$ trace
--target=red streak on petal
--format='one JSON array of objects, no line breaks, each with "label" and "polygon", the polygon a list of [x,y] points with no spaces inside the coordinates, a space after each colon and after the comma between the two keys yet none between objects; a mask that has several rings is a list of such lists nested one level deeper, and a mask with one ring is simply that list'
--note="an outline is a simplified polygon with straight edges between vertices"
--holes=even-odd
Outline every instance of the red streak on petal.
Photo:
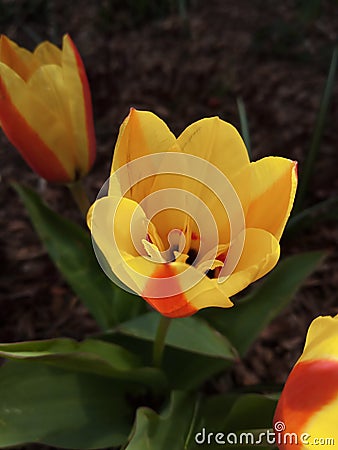
[{"label": "red streak on petal", "polygon": [[29,125],[24,117],[12,102],[5,85],[0,76],[0,121],[2,129],[10,141],[17,149],[30,167],[42,177],[51,182],[71,182],[73,178],[66,170],[49,147],[44,143],[36,131]]},{"label": "red streak on petal", "polygon": [[193,232],[191,234],[191,239],[194,241],[199,240],[199,235],[197,233]]},{"label": "red streak on petal", "polygon": [[[298,363],[291,372],[278,403],[273,422],[282,421],[285,425],[285,432],[292,433],[296,433],[299,438],[304,431],[304,427],[314,414],[337,397],[338,393],[338,361],[328,360],[316,360]],[[279,444],[279,450],[291,450],[297,447],[301,447],[301,443],[298,446],[294,444]]]},{"label": "red streak on petal", "polygon": [[157,279],[169,278],[167,282],[171,284],[171,289],[180,290],[179,282],[175,277],[176,273],[170,264],[161,264],[154,272],[144,291],[147,294],[142,296],[152,307],[165,316],[173,318],[186,317],[192,315],[197,311],[188,301],[183,292],[169,297],[159,297],[161,294],[160,287],[160,283],[156,282]]},{"label": "red streak on petal", "polygon": [[75,57],[79,76],[81,81],[84,101],[85,114],[86,122],[86,129],[88,145],[88,170],[90,169],[95,160],[96,154],[96,142],[94,125],[93,120],[93,116],[91,94],[88,80],[83,62],[79,53],[75,45],[69,35],[67,35],[67,39],[68,39]]}]

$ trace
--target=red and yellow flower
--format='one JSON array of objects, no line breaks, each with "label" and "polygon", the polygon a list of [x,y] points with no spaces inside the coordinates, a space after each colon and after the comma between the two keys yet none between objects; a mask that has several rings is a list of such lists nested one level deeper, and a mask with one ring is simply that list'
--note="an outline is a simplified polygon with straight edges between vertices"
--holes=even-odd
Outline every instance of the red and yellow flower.
[{"label": "red and yellow flower", "polygon": [[[317,445],[322,449],[331,449],[338,444],[338,429],[337,425],[338,413],[338,315],[333,318],[329,316],[319,317],[312,322],[309,328],[303,353],[290,373],[278,403],[274,418],[274,424],[282,423],[284,431],[277,434],[276,439],[280,450],[304,449],[310,449]],[[297,437],[297,446],[294,438],[292,443],[289,438],[291,432]]]},{"label": "red and yellow flower", "polygon": [[[116,193],[111,188],[107,196],[99,199],[93,204],[88,216],[88,223],[94,240],[114,273],[121,269],[124,275],[124,283],[140,295],[153,307],[166,317],[183,317],[191,315],[200,309],[210,306],[229,307],[233,305],[230,298],[256,280],[262,277],[274,267],[278,260],[280,252],[279,241],[293,205],[297,182],[296,162],[278,157],[269,157],[250,163],[246,148],[239,134],[234,127],[216,117],[203,119],[192,124],[176,139],[164,122],[152,113],[133,109],[122,124],[116,145],[112,165],[112,175],[116,174],[122,167],[127,167],[125,180],[127,184],[134,179],[137,171],[131,168],[133,161],[149,155],[170,153],[192,155],[213,165],[229,180],[239,199],[245,221],[245,238],[243,250],[236,266],[226,281],[220,283],[218,278],[221,268],[228,263],[227,259],[230,242],[239,237],[231,235],[227,213],[209,189],[196,180],[180,174],[181,167],[177,167],[177,174],[166,174],[166,159],[164,155],[160,173],[144,179],[128,190],[113,214],[112,205]],[[214,244],[216,257],[207,271],[205,264],[208,255],[202,255],[200,263],[192,265],[195,256],[203,241],[194,218],[181,208],[162,209],[159,203],[157,215],[148,214],[146,202],[141,203],[148,196],[166,190],[172,194],[171,188],[177,188],[190,193],[203,201],[210,210],[218,231],[218,241]],[[200,280],[188,289],[180,285],[180,277],[189,267],[192,279]],[[162,278],[166,280],[168,291],[175,291],[174,295],[161,294],[159,283]],[[136,236],[133,241],[129,227],[133,216],[136,221]],[[174,242],[166,245],[170,230],[174,230]],[[116,250],[112,244],[112,233],[123,263],[118,260]],[[169,254],[171,258],[162,257],[164,253]],[[135,247],[135,238],[140,245]]]},{"label": "red and yellow flower", "polygon": [[68,35],[64,35],[62,50],[47,41],[42,43],[32,52],[20,47],[2,34],[0,41],[0,124],[7,137],[18,150],[31,168],[48,181],[66,183],[71,182],[87,174],[95,159],[96,149],[92,110],[91,97],[87,78],[82,60],[74,44]]}]

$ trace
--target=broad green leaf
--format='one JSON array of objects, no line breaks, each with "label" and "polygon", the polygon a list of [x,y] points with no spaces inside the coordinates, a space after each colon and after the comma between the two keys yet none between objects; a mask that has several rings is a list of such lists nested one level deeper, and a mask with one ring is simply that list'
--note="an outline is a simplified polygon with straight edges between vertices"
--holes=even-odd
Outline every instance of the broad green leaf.
[{"label": "broad green leaf", "polygon": [[25,361],[10,361],[0,368],[0,448],[32,442],[36,442],[61,448],[91,449],[98,448],[105,448],[124,444],[129,433],[132,416],[132,411],[125,401],[126,391],[125,386],[116,380],[83,373],[76,373],[36,363]]},{"label": "broad green leaf", "polygon": [[[243,394],[237,395],[231,394],[217,395],[206,399],[203,409],[203,413],[204,423],[207,428],[211,428],[216,425],[226,432],[243,430],[271,428],[273,416],[277,403],[276,396],[270,396],[254,393],[256,394]],[[226,407],[227,414],[224,413]]]},{"label": "broad green leaf", "polygon": [[173,392],[171,401],[167,409],[160,415],[148,408],[139,408],[137,412],[135,425],[129,445],[127,445],[126,450],[158,450],[162,449],[179,450],[187,449],[187,440],[190,436],[191,428],[194,423],[196,407],[196,400],[193,394],[185,392]]},{"label": "broad green leaf", "polygon": [[[209,357],[201,354],[193,353],[169,346],[165,346],[164,355],[161,368],[165,375],[171,389],[185,390],[186,389],[190,390],[198,387],[212,376],[232,366],[232,361],[221,358]],[[111,341],[123,346],[140,357],[144,366],[148,366],[152,364],[152,356],[153,342],[120,334],[104,334],[101,338],[111,342]]]},{"label": "broad green leaf", "polygon": [[233,360],[227,360],[220,358],[208,357],[201,354],[196,354],[178,350],[172,347],[165,348],[165,351],[162,366],[162,368],[169,382],[172,389],[185,389],[190,390],[198,387],[211,377],[223,371],[228,369],[232,366]]},{"label": "broad green leaf", "polygon": [[[226,338],[204,321],[196,317],[189,317],[182,319],[176,319],[171,322],[166,339],[162,368],[171,387],[175,389],[191,389],[198,386],[211,376],[231,366],[231,362],[236,358],[237,354]],[[133,352],[142,355],[144,365],[151,364],[152,346],[156,333],[160,317],[157,313],[151,312],[119,325],[110,332],[101,337],[115,342],[128,348]]]},{"label": "broad green leaf", "polygon": [[[172,320],[166,339],[166,345],[172,347],[207,356],[229,360],[233,360],[237,354],[227,339],[203,320],[196,317],[188,317],[186,318]],[[150,312],[117,326],[113,331],[126,335],[150,341],[154,341],[160,318],[159,314],[154,312]]]},{"label": "broad green leaf", "polygon": [[136,297],[120,291],[105,275],[101,269],[95,257],[89,233],[77,225],[57,214],[44,204],[36,193],[31,189],[15,184],[15,188],[22,200],[28,212],[35,229],[55,264],[74,291],[80,298],[97,321],[101,329],[107,329],[140,313],[145,307],[144,302]]},{"label": "broad green leaf", "polygon": [[0,344],[0,357],[11,359],[24,359],[37,361],[64,369],[95,374],[133,382],[137,382],[153,386],[162,386],[166,384],[162,373],[158,370],[148,367],[142,367],[139,358],[135,355],[118,345],[93,339],[87,339],[82,342],[77,342],[71,339],[53,339],[49,340],[35,341],[9,344]]},{"label": "broad green leaf", "polygon": [[263,440],[263,435],[259,436],[259,433],[264,433],[271,428],[273,416],[276,405],[276,400],[259,394],[227,394],[203,398],[197,394],[176,391],[172,393],[169,404],[162,413],[158,414],[148,408],[138,408],[135,424],[126,450],[156,450],[160,449],[195,450],[199,448],[207,448],[213,450],[220,448],[252,448],[256,447],[269,448]]},{"label": "broad green leaf", "polygon": [[[272,448],[267,445],[266,438],[267,430],[271,429],[273,417],[277,402],[277,400],[269,396],[258,394],[223,394],[205,398],[201,409],[201,413],[197,424],[195,428],[194,438],[196,442],[191,442],[189,449],[197,449],[201,447],[215,450],[222,448],[232,449],[255,448]],[[223,436],[219,435],[217,444],[216,437],[216,433],[223,433]],[[270,431],[270,438],[273,436]]]},{"label": "broad green leaf", "polygon": [[235,347],[241,355],[244,355],[262,330],[266,327],[273,318],[277,316],[293,297],[297,290],[305,280],[316,268],[323,257],[323,253],[319,252],[310,252],[289,257],[280,262],[276,268],[262,281],[260,285],[251,292],[245,297],[238,301],[233,308],[223,311],[212,309],[201,312],[201,315],[209,320],[212,325],[226,336]]}]

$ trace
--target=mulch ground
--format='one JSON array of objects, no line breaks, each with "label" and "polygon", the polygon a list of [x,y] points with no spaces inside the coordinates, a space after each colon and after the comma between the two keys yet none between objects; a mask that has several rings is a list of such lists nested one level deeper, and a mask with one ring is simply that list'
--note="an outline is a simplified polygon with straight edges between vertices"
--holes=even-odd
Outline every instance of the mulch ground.
[{"label": "mulch ground", "polygon": [[[239,127],[236,98],[243,97],[249,119],[254,160],[269,154],[299,160],[300,172],[307,153],[333,47],[337,38],[338,8],[334,1],[322,1],[322,8],[317,14],[294,1],[276,2],[240,0],[233,2],[214,0],[189,2],[186,17],[175,10],[147,11],[119,6],[125,2],[87,2],[3,2],[6,13],[0,19],[1,31],[22,45],[32,49],[42,39],[51,39],[60,44],[62,34],[69,31],[83,57],[92,89],[98,144],[98,154],[95,166],[86,183],[93,200],[108,175],[113,147],[119,126],[131,106],[151,110],[161,116],[177,135],[189,124],[203,117],[217,115]],[[54,209],[81,223],[80,218],[64,188],[46,184],[33,174],[1,133],[0,140],[0,257],[2,261],[0,279],[0,342],[8,342],[66,336],[80,339],[97,328],[93,320],[59,275],[33,231],[24,208],[10,185],[13,181],[23,182],[35,188]],[[337,221],[319,221],[296,236],[282,242],[282,255],[312,250],[325,250],[328,257],[298,292],[291,304],[263,333],[246,358],[235,367],[231,379],[238,386],[269,382],[284,382],[291,367],[300,354],[308,325],[315,316],[338,313]],[[338,96],[335,88],[316,168],[309,187],[308,206],[337,194]]]}]

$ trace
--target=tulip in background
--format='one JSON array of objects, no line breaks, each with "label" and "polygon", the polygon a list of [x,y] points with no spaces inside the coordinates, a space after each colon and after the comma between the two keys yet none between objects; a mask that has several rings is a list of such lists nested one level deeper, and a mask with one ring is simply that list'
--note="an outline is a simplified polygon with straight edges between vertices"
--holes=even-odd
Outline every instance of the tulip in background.
[{"label": "tulip in background", "polygon": [[[335,448],[338,443],[338,429],[337,425],[338,415],[338,315],[333,318],[329,316],[319,317],[312,322],[309,328],[303,353],[297,362],[289,376],[279,401],[274,418],[276,430],[281,422],[284,429],[276,435],[276,444],[280,440],[279,450],[292,450],[293,448],[310,449],[316,445],[323,449]],[[291,432],[296,434],[298,441],[298,446],[287,437]]]},{"label": "tulip in background", "polygon": [[[126,166],[128,171],[123,177],[121,184],[128,180],[131,187],[121,201],[115,215],[112,204],[115,193],[110,186],[109,195],[98,199],[91,209],[88,219],[93,238],[114,272],[119,270],[120,261],[114,248],[111,234],[115,234],[118,251],[122,256],[123,271],[125,276],[123,281],[163,315],[172,318],[190,316],[200,309],[211,306],[232,307],[231,297],[270,271],[277,263],[280,253],[279,241],[293,205],[297,183],[296,162],[280,157],[269,157],[250,163],[246,148],[239,134],[234,127],[216,117],[204,119],[192,124],[176,139],[162,120],[152,113],[133,109],[122,124],[115,149],[111,174]],[[239,237],[230,235],[230,226],[226,211],[207,187],[198,182],[202,170],[210,170],[211,164],[223,174],[225,181],[229,180],[242,209],[245,237],[237,264],[224,282],[219,283],[218,276],[223,266],[227,266],[230,241],[236,241]],[[198,261],[194,261],[199,248],[211,237],[200,235],[200,230],[207,219],[207,214],[201,216],[200,223],[181,206],[185,201],[189,204],[191,199],[186,200],[188,193],[192,194],[209,208],[217,229],[218,241],[209,243]],[[194,179],[183,175],[181,164],[177,161],[177,174],[166,174],[166,161],[173,152],[178,157],[184,154],[205,160],[205,167],[194,171]],[[140,163],[136,170],[130,164],[140,157],[162,153],[161,174],[154,175],[132,186],[137,174],[145,170],[148,163]],[[173,208],[163,208],[164,198],[155,204],[156,214],[152,212],[145,201],[146,197],[165,191],[172,197]],[[192,279],[202,273],[201,280],[188,290],[180,285],[179,276],[189,269]],[[158,280],[166,278],[168,287],[175,285],[177,292],[173,295],[161,295],[165,290]],[[136,218],[137,242],[133,241],[129,228],[133,214]],[[215,256],[208,271],[206,267],[209,252],[215,249]],[[168,250],[167,240],[169,233],[175,231]],[[178,197],[181,191],[183,200]],[[146,228],[147,219],[151,219]]]},{"label": "tulip in background", "polygon": [[86,175],[90,169],[95,159],[96,149],[90,90],[83,63],[77,49],[68,34],[63,37],[62,50],[47,41],[42,43],[32,52],[18,46],[2,34],[0,42],[0,125],[8,138],[35,172],[48,181],[60,183],[70,183]]}]

